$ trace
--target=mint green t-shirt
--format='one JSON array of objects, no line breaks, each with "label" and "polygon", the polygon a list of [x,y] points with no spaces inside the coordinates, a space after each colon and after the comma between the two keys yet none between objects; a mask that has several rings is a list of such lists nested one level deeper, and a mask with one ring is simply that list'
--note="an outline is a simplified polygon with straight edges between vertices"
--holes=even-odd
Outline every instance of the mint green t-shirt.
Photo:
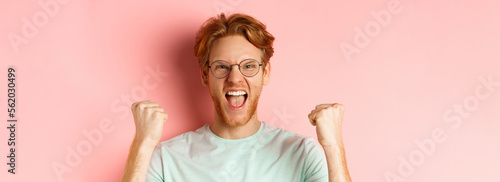
[{"label": "mint green t-shirt", "polygon": [[182,182],[186,181],[201,182],[247,182],[300,182],[319,181],[324,182],[328,181],[328,171],[323,150],[315,142],[313,138],[300,135],[278,128],[269,125],[262,121],[259,130],[254,134],[246,138],[231,140],[218,137],[209,129],[209,125],[205,125],[195,131],[185,133],[158,144],[153,153],[146,178],[146,182]]}]

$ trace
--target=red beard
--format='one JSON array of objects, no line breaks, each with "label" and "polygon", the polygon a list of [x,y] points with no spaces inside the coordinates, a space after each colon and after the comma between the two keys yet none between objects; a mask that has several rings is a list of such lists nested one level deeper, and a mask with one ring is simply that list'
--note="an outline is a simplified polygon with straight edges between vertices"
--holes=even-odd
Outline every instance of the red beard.
[{"label": "red beard", "polygon": [[241,126],[247,124],[256,111],[258,103],[259,97],[260,99],[260,94],[255,97],[252,99],[249,98],[251,97],[247,97],[247,99],[245,102],[245,107],[249,108],[245,108],[246,112],[244,117],[242,118],[244,119],[236,120],[231,120],[229,117],[228,113],[224,111],[222,102],[227,102],[225,97],[220,98],[211,94],[212,95],[212,99],[214,103],[214,107],[217,113],[227,125],[232,126],[230,127]]}]

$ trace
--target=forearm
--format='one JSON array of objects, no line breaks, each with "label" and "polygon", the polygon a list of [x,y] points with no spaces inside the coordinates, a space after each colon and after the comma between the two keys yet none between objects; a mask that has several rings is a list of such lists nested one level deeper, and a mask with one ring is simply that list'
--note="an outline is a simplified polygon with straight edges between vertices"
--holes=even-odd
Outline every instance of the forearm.
[{"label": "forearm", "polygon": [[122,176],[121,182],[144,182],[145,180],[150,161],[153,152],[156,145],[153,143],[134,139],[131,145],[124,172]]},{"label": "forearm", "polygon": [[323,148],[325,153],[327,162],[328,170],[329,182],[351,182],[351,179],[348,171],[343,143],[341,137],[339,137],[339,139],[334,142],[330,144],[322,145]]}]

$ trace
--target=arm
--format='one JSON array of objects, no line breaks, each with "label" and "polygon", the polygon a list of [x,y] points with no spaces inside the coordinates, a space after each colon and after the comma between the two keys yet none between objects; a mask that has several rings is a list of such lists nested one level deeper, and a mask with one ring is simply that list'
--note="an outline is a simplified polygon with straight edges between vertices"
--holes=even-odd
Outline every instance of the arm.
[{"label": "arm", "polygon": [[121,181],[124,182],[143,182],[146,180],[146,176],[151,158],[151,157],[156,146],[159,142],[162,134],[163,125],[167,118],[167,115],[161,107],[156,103],[149,101],[143,101],[132,104],[131,108],[134,116],[134,120],[136,128],[136,133],[130,148],[124,172]]},{"label": "arm", "polygon": [[347,167],[344,148],[342,140],[340,139],[338,144],[332,145],[322,146],[324,150],[326,157],[328,167],[328,171],[329,181],[332,182],[350,182],[351,180]]},{"label": "arm", "polygon": [[328,170],[329,182],[351,182],[351,180],[347,167],[344,148],[342,140],[341,131],[342,120],[344,111],[344,106],[340,104],[336,103],[334,104],[323,104],[319,105],[313,110],[311,112],[308,117],[312,125],[316,126],[316,131],[318,138],[319,142],[323,148],[325,153],[327,162]]},{"label": "arm", "polygon": [[129,151],[129,155],[127,159],[126,165],[121,181],[124,182],[141,181],[145,181],[146,175],[151,157],[156,144],[138,140],[134,139],[132,143]]}]

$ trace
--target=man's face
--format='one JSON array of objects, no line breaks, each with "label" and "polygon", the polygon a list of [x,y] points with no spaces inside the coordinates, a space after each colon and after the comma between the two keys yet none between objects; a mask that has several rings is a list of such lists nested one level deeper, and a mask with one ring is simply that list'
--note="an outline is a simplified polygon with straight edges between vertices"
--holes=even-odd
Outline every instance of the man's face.
[{"label": "man's face", "polygon": [[[256,109],[263,86],[268,84],[270,76],[270,63],[265,66],[259,67],[259,71],[254,77],[246,77],[240,72],[237,66],[233,66],[229,75],[225,78],[220,79],[214,77],[210,71],[202,74],[202,80],[204,85],[208,86],[218,117],[224,121],[228,126],[240,126],[244,125],[254,116],[256,116]],[[254,46],[242,36],[237,35],[220,38],[213,42],[210,52],[209,65],[218,60],[224,60],[231,64],[238,64],[242,61],[248,59],[255,59],[260,63],[264,63],[261,59],[262,54],[262,50]]]}]

